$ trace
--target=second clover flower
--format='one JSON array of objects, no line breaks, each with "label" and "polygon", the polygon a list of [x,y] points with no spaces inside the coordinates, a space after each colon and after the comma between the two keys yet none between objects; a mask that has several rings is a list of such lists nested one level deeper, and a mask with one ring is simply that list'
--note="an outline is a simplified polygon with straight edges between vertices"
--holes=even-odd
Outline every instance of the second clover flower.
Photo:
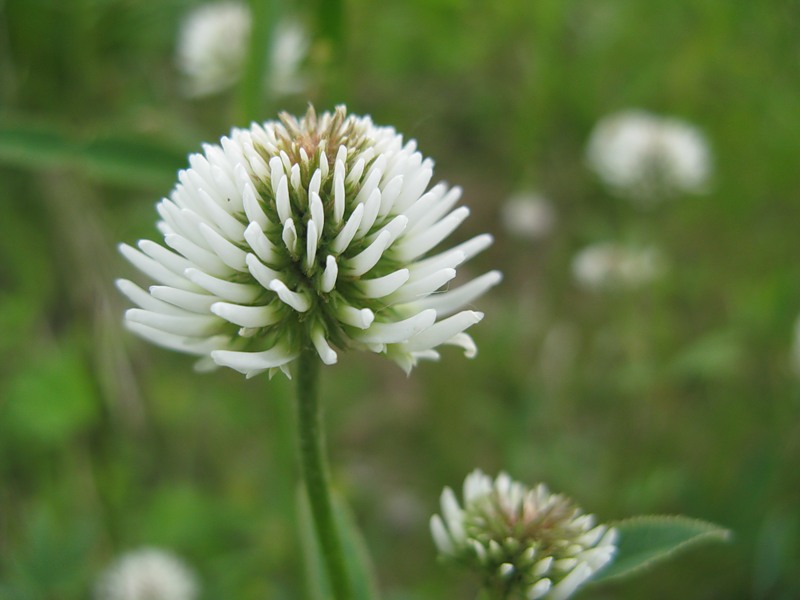
[{"label": "second clover flower", "polygon": [[246,129],[235,129],[217,145],[205,145],[203,154],[190,155],[190,168],[180,172],[174,192],[158,204],[159,228],[169,249],[149,240],[140,241],[137,248],[122,244],[121,253],[157,284],[146,291],[128,280],[118,280],[119,289],[138,307],[125,313],[129,329],[158,345],[202,357],[199,367],[228,366],[250,376],[279,369],[289,374],[289,366],[304,348],[313,346],[325,364],[337,362],[337,349],[353,348],[384,353],[408,372],[421,359],[437,359],[440,344],[459,346],[471,357],[477,350],[466,329],[480,320],[483,314],[464,308],[502,278],[494,270],[452,289],[443,290],[455,277],[457,267],[492,244],[487,233],[435,254],[430,253],[470,214],[466,207],[456,207],[462,190],[440,183],[428,189],[434,165],[390,127],[376,127],[368,117],[347,116],[344,106],[318,117],[311,107],[303,119],[288,116]]},{"label": "second clover flower", "polygon": [[476,469],[464,480],[463,509],[450,488],[445,488],[441,498],[442,516],[436,515],[431,518],[431,530],[434,541],[442,557],[461,564],[481,575],[487,592],[499,598],[514,598],[563,600],[571,596],[586,580],[611,561],[616,551],[616,531],[604,525],[595,525],[593,516],[585,514],[567,497],[549,492],[542,483],[531,489],[501,473],[495,480]]}]

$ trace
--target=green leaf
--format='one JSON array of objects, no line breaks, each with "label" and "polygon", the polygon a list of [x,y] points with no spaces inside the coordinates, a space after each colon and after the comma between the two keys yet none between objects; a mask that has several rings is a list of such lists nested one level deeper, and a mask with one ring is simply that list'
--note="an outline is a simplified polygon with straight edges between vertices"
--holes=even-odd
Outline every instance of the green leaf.
[{"label": "green leaf", "polygon": [[681,516],[643,516],[622,520],[613,525],[619,532],[618,550],[616,557],[609,567],[603,570],[595,582],[620,578],[636,574],[678,553],[705,542],[712,541],[727,541],[730,537],[730,531],[712,523]]},{"label": "green leaf", "polygon": [[6,117],[0,120],[0,162],[17,167],[36,170],[58,168],[78,170],[100,181],[142,187],[164,187],[174,181],[176,171],[186,164],[186,152],[177,148],[178,144],[165,140],[129,132],[80,136],[55,123]]},{"label": "green leaf", "polygon": [[4,404],[0,404],[0,421],[10,437],[48,446],[57,446],[66,442],[92,425],[99,416],[99,402],[96,396],[93,383],[78,345],[74,343],[60,347],[40,350],[9,383]]},{"label": "green leaf", "polygon": [[[339,495],[332,491],[332,497],[334,518],[341,537],[346,566],[353,591],[353,600],[378,600],[377,582],[366,546],[352,515]],[[309,596],[314,600],[329,600],[332,596],[319,545],[314,530],[311,511],[304,488],[299,488],[298,493],[298,515],[301,543],[306,565]]]}]

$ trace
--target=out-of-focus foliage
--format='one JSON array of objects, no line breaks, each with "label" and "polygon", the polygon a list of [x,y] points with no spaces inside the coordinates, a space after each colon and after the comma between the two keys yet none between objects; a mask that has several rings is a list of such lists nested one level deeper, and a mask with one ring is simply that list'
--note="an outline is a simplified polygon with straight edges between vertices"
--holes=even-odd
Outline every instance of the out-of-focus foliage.
[{"label": "out-of-focus foliage", "polygon": [[[475,588],[437,563],[426,525],[443,485],[455,485],[474,467],[562,490],[604,521],[645,513],[681,513],[722,524],[734,532],[733,544],[703,547],[638,579],[587,588],[581,598],[793,598],[799,596],[800,382],[790,363],[793,325],[800,310],[800,179],[797,172],[800,41],[795,33],[800,11],[794,2],[548,0],[351,2],[344,9],[341,32],[326,30],[320,2],[274,3],[271,10],[292,11],[316,35],[306,64],[309,92],[262,102],[261,117],[342,103],[417,140],[425,154],[437,159],[436,177],[462,186],[472,212],[462,236],[493,230],[497,243],[474,264],[475,273],[500,266],[506,281],[477,304],[487,317],[474,331],[481,354],[471,363],[455,352],[406,376],[378,359],[349,357],[322,375],[334,480],[352,507],[377,566],[382,598],[466,598]],[[246,121],[242,90],[194,101],[184,97],[172,57],[180,18],[195,3],[187,0],[3,0],[0,14],[0,597],[18,600],[87,598],[96,575],[120,552],[143,545],[163,546],[184,558],[200,576],[204,598],[302,598],[308,593],[296,520],[292,387],[286,380],[244,380],[235,373],[193,374],[190,358],[147,346],[120,327],[124,304],[113,289],[114,277],[135,275],[116,253],[117,242],[156,237],[154,203],[169,191],[185,155]],[[584,146],[593,125],[606,114],[633,106],[686,119],[705,132],[714,154],[714,188],[704,196],[678,198],[645,212],[615,197],[585,168]],[[579,248],[605,240],[657,246],[669,263],[663,278],[637,290],[583,291],[571,280],[570,261]],[[535,242],[513,238],[502,230],[502,204],[509,195],[532,188],[552,201],[558,219],[550,237]]]}]

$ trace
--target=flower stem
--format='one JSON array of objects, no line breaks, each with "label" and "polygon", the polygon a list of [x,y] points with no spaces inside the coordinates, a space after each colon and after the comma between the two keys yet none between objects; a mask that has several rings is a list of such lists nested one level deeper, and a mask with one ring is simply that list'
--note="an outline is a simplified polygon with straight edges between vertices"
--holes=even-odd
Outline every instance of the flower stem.
[{"label": "flower stem", "polygon": [[335,600],[350,600],[352,596],[344,560],[341,542],[333,513],[327,463],[325,454],[320,405],[318,399],[319,359],[313,350],[305,349],[298,359],[297,388],[297,409],[301,463],[303,476],[314,523],[314,527],[333,594]]}]

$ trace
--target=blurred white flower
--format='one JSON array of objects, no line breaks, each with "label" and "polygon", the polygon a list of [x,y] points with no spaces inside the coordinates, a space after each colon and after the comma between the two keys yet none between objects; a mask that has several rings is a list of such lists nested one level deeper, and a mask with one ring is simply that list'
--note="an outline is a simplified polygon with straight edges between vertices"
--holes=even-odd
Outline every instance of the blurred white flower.
[{"label": "blurred white flower", "polygon": [[511,196],[502,207],[502,221],[507,231],[511,234],[525,239],[536,240],[546,237],[553,229],[556,218],[552,204],[546,198],[534,193],[522,193]]},{"label": "blurred white flower", "polygon": [[586,150],[588,163],[601,179],[617,193],[643,205],[652,204],[664,198],[680,193],[703,193],[707,188],[711,171],[711,157],[706,139],[698,129],[678,119],[661,117],[639,110],[626,110],[603,118],[592,131]]},{"label": "blurred white flower", "polygon": [[501,473],[495,480],[476,469],[464,480],[463,509],[451,489],[445,488],[441,497],[442,516],[434,515],[431,520],[431,530],[434,541],[442,557],[468,567],[481,575],[487,588],[498,593],[498,597],[510,597],[515,593],[530,599],[562,600],[568,597],[589,578],[613,559],[616,552],[617,531],[604,525],[595,525],[593,516],[584,514],[569,498],[559,494],[552,494],[542,483],[531,489]]},{"label": "blurred white flower", "polygon": [[199,592],[195,575],[174,555],[155,548],[143,548],[120,556],[100,577],[95,587],[95,600],[194,600]]},{"label": "blurred white flower", "polygon": [[636,248],[628,247],[612,242],[591,245],[579,251],[572,260],[572,272],[575,280],[581,287],[592,290],[621,288],[630,289],[643,286],[657,279],[665,270],[664,260],[660,252],[654,247]]},{"label": "blurred white flower", "polygon": [[[195,96],[203,96],[220,92],[234,85],[241,77],[245,64],[252,24],[249,5],[238,2],[221,2],[199,6],[187,15],[180,28],[176,53],[176,61],[179,69],[185,76],[188,94]],[[291,21],[281,21],[274,27],[269,59],[269,79],[266,83],[272,93],[278,95],[298,92],[304,88],[304,81],[299,74],[299,67],[307,52],[309,43],[305,31],[298,23]]]},{"label": "blurred white flower", "polygon": [[246,130],[236,129],[218,145],[204,145],[204,153],[189,156],[190,168],[180,172],[178,186],[157,207],[162,220],[158,225],[169,249],[148,240],[139,241],[138,249],[122,244],[121,253],[158,284],[146,291],[126,279],[117,282],[121,291],[139,307],[126,312],[126,324],[132,331],[160,346],[201,356],[201,367],[228,366],[249,376],[278,369],[289,375],[288,366],[305,348],[314,348],[326,365],[337,362],[337,348],[366,350],[385,354],[408,372],[421,359],[437,359],[440,344],[461,347],[469,357],[476,355],[475,343],[464,330],[481,320],[482,313],[463,309],[502,279],[496,270],[448,290],[457,267],[492,244],[487,233],[431,255],[470,213],[466,207],[456,207],[462,190],[440,183],[428,189],[434,165],[391,127],[376,127],[368,117],[347,116],[344,107],[317,117],[312,107],[302,120],[287,115]]}]

